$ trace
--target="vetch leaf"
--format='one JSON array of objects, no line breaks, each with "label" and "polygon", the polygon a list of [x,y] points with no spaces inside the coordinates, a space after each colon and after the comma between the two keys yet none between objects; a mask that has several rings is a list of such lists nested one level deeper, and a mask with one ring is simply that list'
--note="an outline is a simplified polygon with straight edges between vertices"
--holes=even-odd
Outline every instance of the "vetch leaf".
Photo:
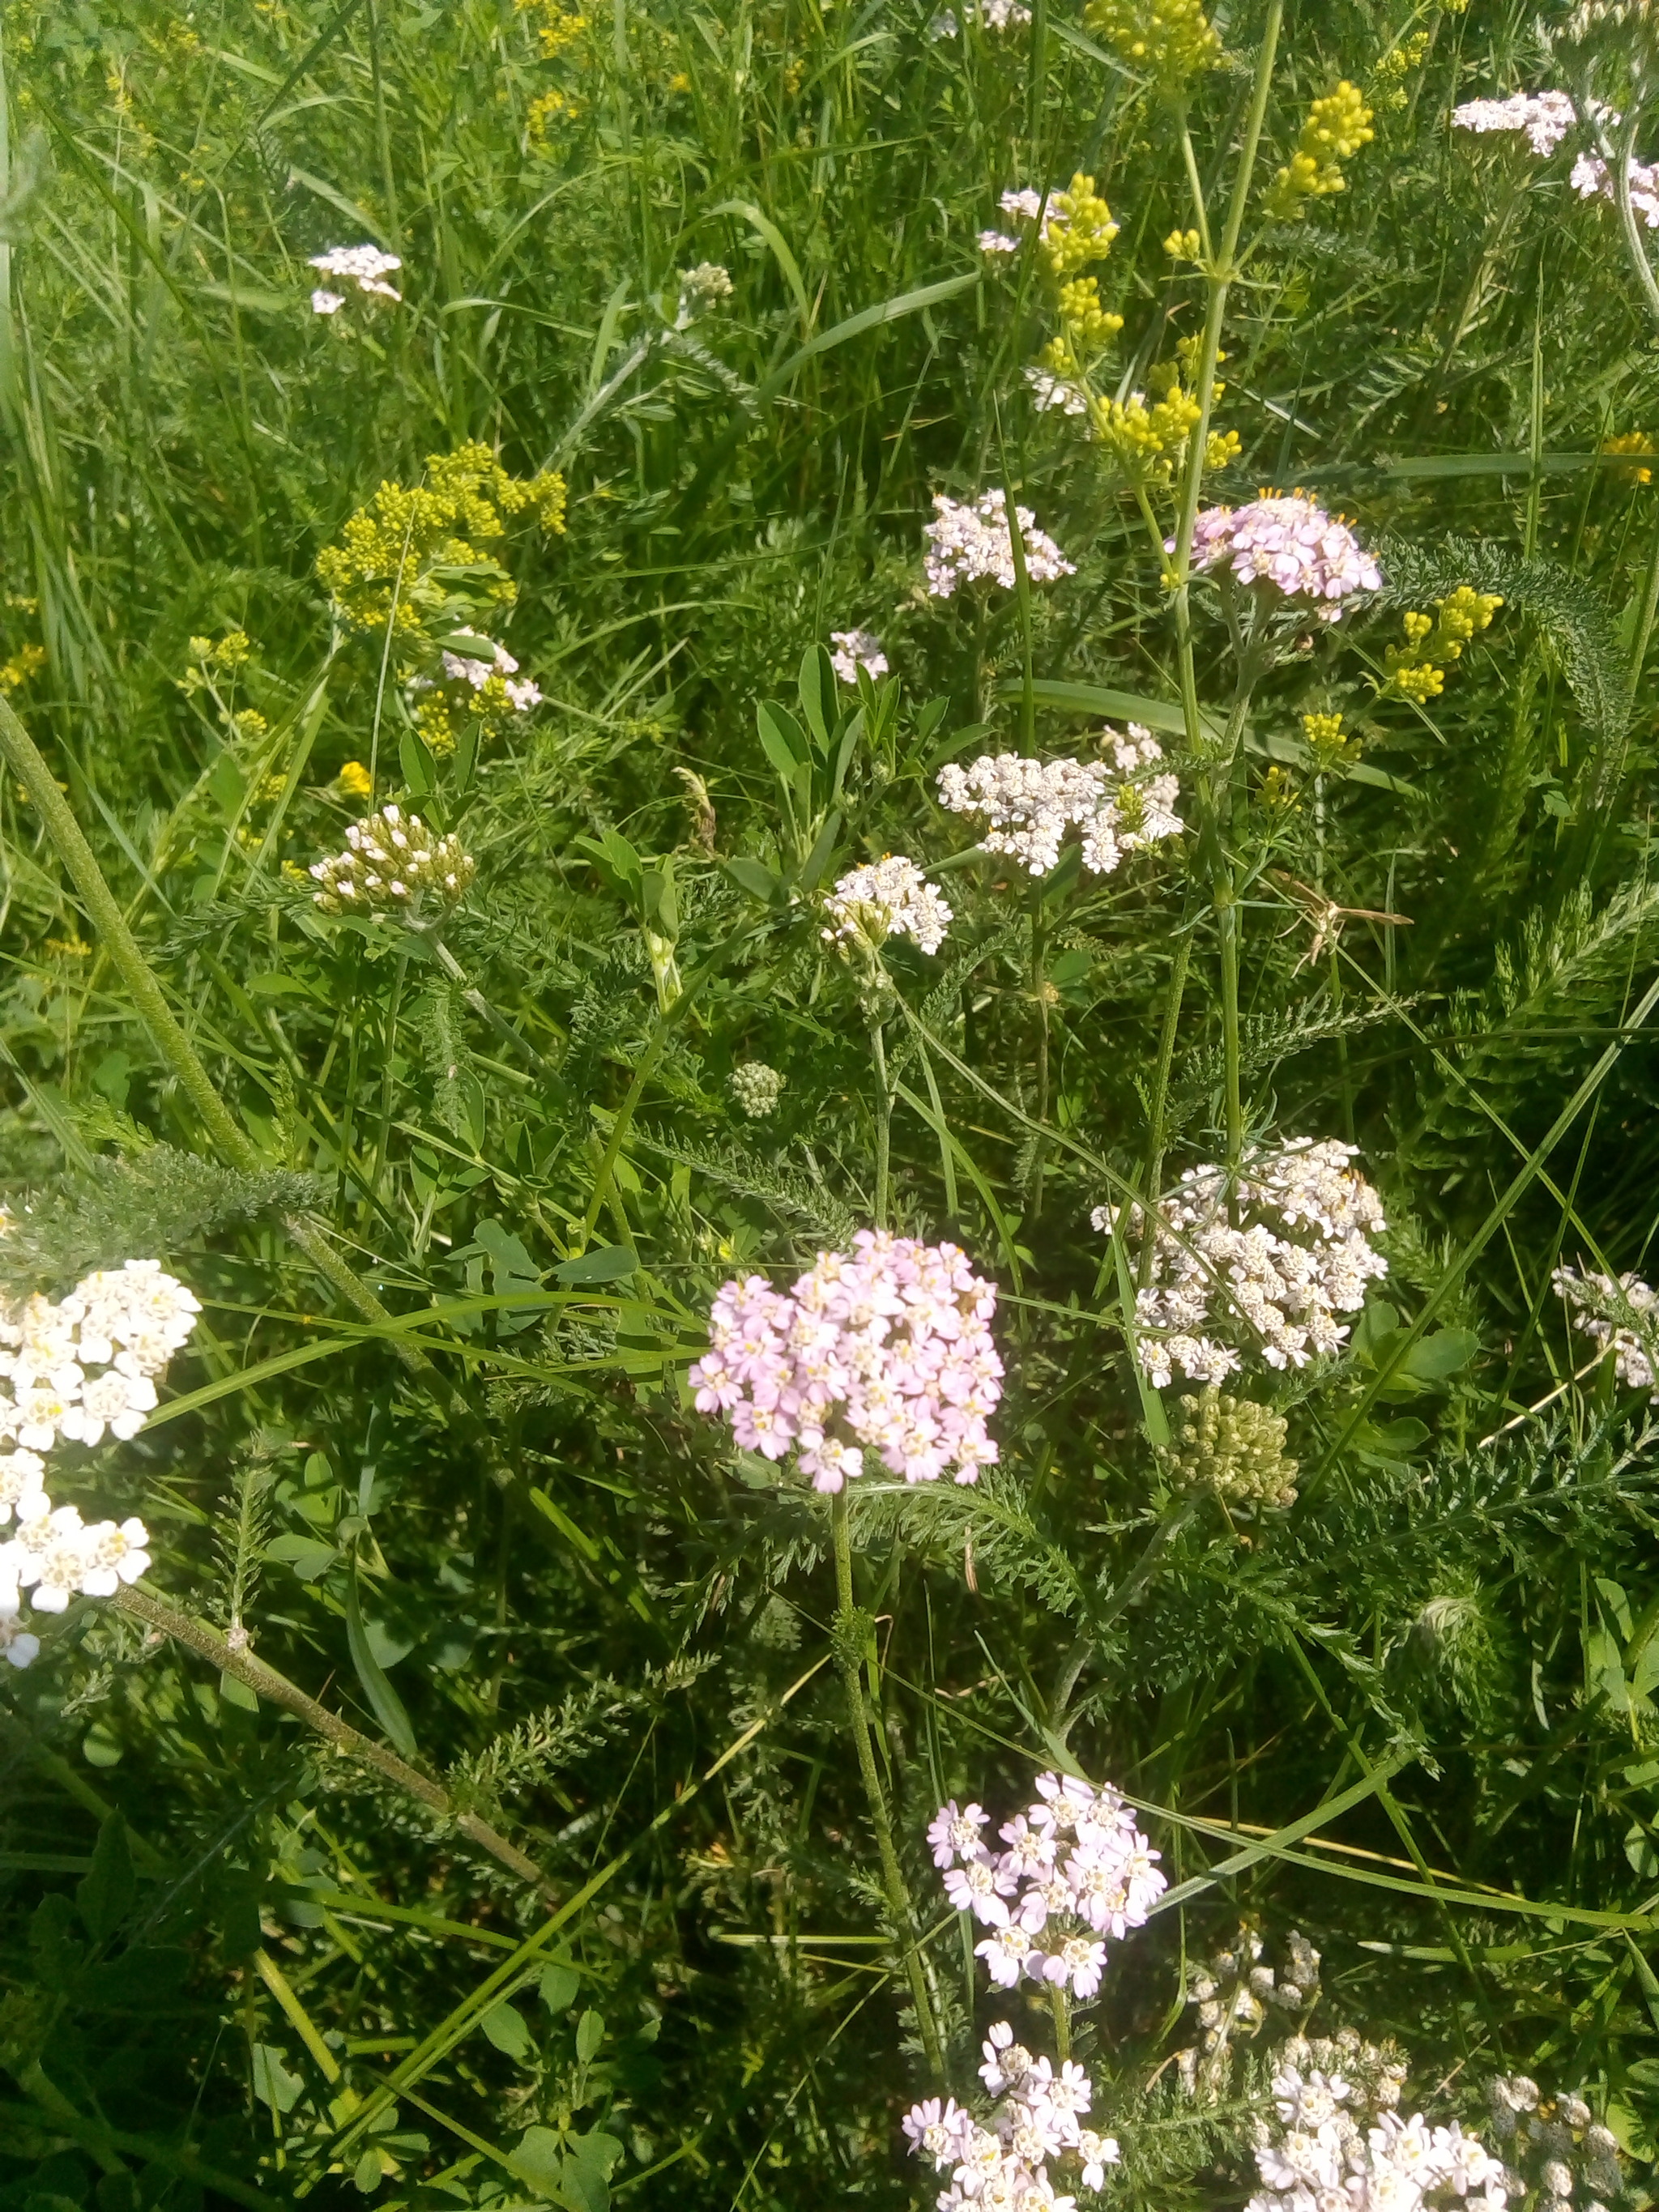
[{"label": "vetch leaf", "polygon": [[624,1245],[604,1245],[565,1261],[554,1269],[555,1280],[566,1288],[605,1284],[623,1279],[636,1272],[639,1258],[632,1249]]},{"label": "vetch leaf", "polygon": [[480,2025],[485,2036],[496,2049],[515,2061],[523,2062],[534,2048],[532,2033],[521,2014],[510,2003],[502,2001],[483,2015]]}]

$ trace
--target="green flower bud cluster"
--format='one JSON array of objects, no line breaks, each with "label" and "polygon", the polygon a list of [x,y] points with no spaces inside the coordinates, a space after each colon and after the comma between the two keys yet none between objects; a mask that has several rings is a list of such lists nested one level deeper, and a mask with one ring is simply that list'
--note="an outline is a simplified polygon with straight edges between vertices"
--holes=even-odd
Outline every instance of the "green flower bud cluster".
[{"label": "green flower bud cluster", "polygon": [[740,1109],[751,1119],[765,1119],[775,1109],[786,1079],[782,1073],[762,1062],[745,1062],[734,1066],[728,1079],[730,1089]]},{"label": "green flower bud cluster", "polygon": [[1212,1384],[1190,1400],[1171,1456],[1180,1480],[1188,1488],[1206,1487],[1241,1511],[1284,1510],[1295,1502],[1297,1462],[1284,1455],[1288,1425],[1283,1416],[1260,1404],[1224,1395]]}]

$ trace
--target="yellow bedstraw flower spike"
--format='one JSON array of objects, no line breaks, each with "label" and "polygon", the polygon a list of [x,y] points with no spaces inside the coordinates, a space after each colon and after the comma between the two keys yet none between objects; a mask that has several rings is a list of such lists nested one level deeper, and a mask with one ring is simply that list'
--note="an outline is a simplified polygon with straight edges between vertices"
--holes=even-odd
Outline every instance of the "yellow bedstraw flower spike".
[{"label": "yellow bedstraw flower spike", "polygon": [[1350,765],[1360,757],[1362,750],[1358,738],[1345,732],[1343,714],[1316,713],[1306,713],[1301,717],[1304,733],[1316,773],[1328,773],[1337,767]]},{"label": "yellow bedstraw flower spike", "polygon": [[1267,213],[1277,221],[1301,221],[1309,200],[1340,193],[1347,188],[1339,162],[1350,158],[1373,138],[1371,111],[1356,86],[1343,79],[1334,92],[1313,102],[1291,164],[1279,171],[1266,200]]},{"label": "yellow bedstraw flower spike", "polygon": [[1504,603],[1500,596],[1477,592],[1470,586],[1461,586],[1434,604],[1438,612],[1435,619],[1413,610],[1402,617],[1407,644],[1385,650],[1388,680],[1381,689],[1420,706],[1443,690],[1444,664],[1458,660],[1467,642],[1489,627],[1496,611]]},{"label": "yellow bedstraw flower spike", "polygon": [[1198,231],[1194,228],[1173,230],[1164,242],[1164,251],[1175,261],[1197,261],[1201,243]]},{"label": "yellow bedstraw flower spike", "polygon": [[1048,204],[1040,239],[1041,252],[1051,274],[1059,281],[1094,260],[1106,258],[1119,232],[1107,203],[1096,192],[1093,178],[1079,172],[1073,175],[1069,190],[1052,194]]},{"label": "yellow bedstraw flower spike", "polygon": [[508,475],[486,445],[471,441],[452,454],[429,456],[425,483],[409,488],[383,482],[370,504],[349,517],[338,543],[319,556],[316,569],[344,624],[359,631],[391,627],[400,640],[417,637],[430,620],[450,611],[451,580],[439,571],[482,570],[481,596],[501,608],[513,605],[517,588],[491,550],[506,536],[507,519],[532,510],[544,528],[557,534],[564,532],[567,484],[556,471],[520,480]]},{"label": "yellow bedstraw flower spike", "polygon": [[1194,76],[1217,65],[1222,42],[1207,19],[1200,0],[1091,0],[1085,14],[1085,27],[1099,33],[1127,64],[1153,76],[1166,88],[1179,87]]}]

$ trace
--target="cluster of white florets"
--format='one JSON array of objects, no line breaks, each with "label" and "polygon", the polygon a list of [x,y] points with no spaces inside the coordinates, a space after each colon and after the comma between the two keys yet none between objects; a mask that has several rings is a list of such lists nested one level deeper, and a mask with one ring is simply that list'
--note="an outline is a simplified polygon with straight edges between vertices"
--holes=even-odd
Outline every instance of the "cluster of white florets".
[{"label": "cluster of white florets", "polygon": [[1009,1989],[1025,1979],[1068,1990],[1075,1998],[1091,1999],[1098,1991],[1105,1965],[1106,1942],[1143,1923],[1167,1884],[1154,1851],[1118,1791],[1050,1771],[1036,1778],[1037,1801],[1000,1829],[1007,1850],[995,1854],[981,1840],[989,1817],[978,1804],[943,1806],[927,1832],[951,1903],[990,1930],[975,1947],[994,1984]]},{"label": "cluster of white florets", "polygon": [[1272,2077],[1273,2120],[1261,2123],[1255,2153],[1261,2188],[1250,2201],[1248,2212],[1418,2212],[1424,2205],[1461,2200],[1504,2212],[1508,2200],[1505,2170],[1475,2136],[1466,2136],[1457,2124],[1431,2128],[1419,2113],[1407,2120],[1385,2108],[1370,2125],[1345,2075],[1286,2063]]},{"label": "cluster of white florets", "polygon": [[1071,417],[1082,416],[1087,410],[1087,398],[1079,386],[1042,368],[1029,366],[1023,373],[1031,393],[1033,405],[1040,412],[1058,410]]},{"label": "cluster of white florets", "polygon": [[1565,92],[1552,90],[1535,94],[1517,94],[1504,99],[1480,99],[1460,106],[1452,112],[1453,125],[1479,134],[1525,132],[1533,153],[1541,158],[1550,155],[1575,125],[1577,118],[1573,102]]},{"label": "cluster of white florets", "polygon": [[726,266],[705,261],[680,273],[676,327],[684,329],[702,316],[721,307],[733,296],[734,284]]},{"label": "cluster of white florets", "polygon": [[[989,581],[1011,590],[1017,585],[1017,569],[1004,490],[994,488],[972,504],[959,503],[941,494],[934,496],[935,520],[924,529],[928,548],[924,562],[929,592],[939,598],[951,598],[961,584]],[[1076,572],[1053,539],[1036,527],[1033,510],[1015,507],[1028,581],[1045,584]]]},{"label": "cluster of white florets", "polygon": [[842,942],[876,951],[892,935],[908,935],[925,953],[936,953],[953,918],[953,910],[914,862],[902,856],[887,855],[879,862],[856,868],[840,878],[824,903],[831,925],[820,933],[826,942]]},{"label": "cluster of white florets", "polygon": [[450,681],[466,684],[474,692],[481,692],[492,678],[501,676],[507,700],[514,710],[523,714],[543,702],[543,696],[533,679],[514,680],[520,663],[498,642],[493,646],[493,660],[462,656],[445,649],[441,656],[443,673]]},{"label": "cluster of white florets", "polygon": [[15,1522],[15,1534],[0,1545],[0,1648],[13,1666],[27,1667],[39,1653],[39,1639],[18,1624],[23,1591],[39,1613],[62,1613],[76,1595],[108,1597],[149,1567],[148,1534],[137,1518],[86,1524],[74,1505],[55,1506],[46,1490],[44,1454],[66,1440],[96,1445],[107,1432],[125,1440],[136,1434],[158,1401],[155,1381],[190,1335],[201,1307],[192,1293],[153,1261],[134,1261],[88,1275],[62,1303],[38,1296],[0,1305],[0,1436],[9,1448],[0,1453],[0,1527]]},{"label": "cluster of white florets", "polygon": [[1619,2199],[1625,2192],[1626,2178],[1620,2143],[1611,2130],[1596,2121],[1587,2100],[1570,2091],[1548,2099],[1529,2076],[1496,2076],[1486,2085],[1492,2132],[1510,2162],[1510,2194],[1534,2193],[1537,2212],[1608,2212],[1605,2199]]},{"label": "cluster of white florets", "polygon": [[[1214,1164],[1194,1168],[1158,1206],[1151,1278],[1137,1299],[1137,1352],[1153,1384],[1165,1388],[1177,1370],[1190,1381],[1218,1383],[1241,1366],[1241,1351],[1226,1338],[1243,1332],[1268,1365],[1283,1370],[1339,1351],[1349,1331],[1336,1317],[1362,1307],[1367,1282],[1387,1273],[1388,1262],[1369,1241],[1369,1233],[1386,1228],[1379,1194],[1349,1164],[1358,1149],[1339,1142],[1302,1139],[1253,1159],[1238,1176],[1229,1219],[1227,1172]],[[1096,1229],[1115,1233],[1121,1211],[1104,1205],[1091,1216]],[[1132,1209],[1131,1233],[1146,1234],[1139,1205]]]},{"label": "cluster of white florets", "polygon": [[[355,283],[359,294],[400,302],[402,295],[384,280],[403,265],[399,258],[385,253],[370,244],[356,246],[332,248],[310,259],[310,265],[324,275]],[[330,317],[346,303],[346,295],[319,287],[310,295],[313,313]]]},{"label": "cluster of white florets", "polygon": [[[1030,24],[1032,11],[1019,0],[975,0],[969,9],[984,27],[1000,33]],[[927,37],[936,42],[959,36],[961,25],[954,9],[947,9],[937,12],[928,21]]]},{"label": "cluster of white florets", "polygon": [[[1267,583],[1285,598],[1306,602],[1320,621],[1340,621],[1345,599],[1379,589],[1382,580],[1379,567],[1344,521],[1332,516],[1300,492],[1288,495],[1266,495],[1241,507],[1213,507],[1197,516],[1193,541],[1193,565],[1201,572],[1224,567],[1238,583]],[[1165,550],[1175,551],[1175,541],[1168,540]]]},{"label": "cluster of white florets", "polygon": [[1565,1266],[1555,1270],[1553,1284],[1571,1309],[1574,1325],[1594,1342],[1613,1352],[1616,1376],[1629,1388],[1648,1390],[1659,1400],[1659,1374],[1656,1373],[1655,1348],[1659,1343],[1659,1293],[1637,1275],[1626,1272],[1615,1281],[1606,1275]]},{"label": "cluster of white florets", "polygon": [[[1648,165],[1631,161],[1628,172],[1632,207],[1650,229],[1659,228],[1659,164]],[[1600,156],[1584,153],[1577,157],[1569,181],[1580,198],[1597,197],[1611,204],[1616,200],[1616,187],[1607,163]]]},{"label": "cluster of white florets", "polygon": [[1056,2191],[1048,2169],[1051,2162],[1076,2159],[1081,2186],[1092,2191],[1103,2189],[1107,2169],[1121,2162],[1118,2142],[1081,2124],[1093,2100],[1093,2086],[1083,2067],[1067,2060],[1056,2069],[1046,2057],[1036,2057],[1016,2041],[1011,2024],[1000,2021],[991,2027],[980,2072],[989,2092],[1001,2100],[987,2126],[951,2099],[927,2100],[914,2106],[902,2122],[913,2154],[925,2153],[951,2181],[936,2200],[940,2212],[1071,2212],[1076,2199]]},{"label": "cluster of white florets", "polygon": [[435,837],[417,815],[404,815],[396,805],[390,805],[347,830],[348,851],[314,864],[308,872],[321,887],[314,895],[316,903],[329,912],[412,913],[428,900],[448,907],[459,901],[473,878],[476,866],[453,834]]},{"label": "cluster of white florets", "polygon": [[855,684],[860,667],[875,678],[889,672],[889,663],[878,637],[866,629],[855,629],[830,634],[833,648],[830,656],[832,668],[840,683],[850,685]]},{"label": "cluster of white florets", "polygon": [[785,1295],[758,1274],[724,1285],[710,1311],[710,1348],[689,1372],[699,1410],[730,1417],[737,1443],[775,1462],[793,1450],[817,1491],[834,1493],[866,1471],[866,1450],[906,1482],[932,1481],[947,1474],[971,1485],[1000,1453],[985,1425],[1000,1399],[1003,1367],[991,1335],[996,1285],[975,1273],[961,1249],[864,1230],[854,1237],[853,1254],[827,1253]]},{"label": "cluster of white florets", "polygon": [[132,1261],[119,1269],[91,1273],[60,1304],[39,1296],[0,1306],[0,1437],[32,1454],[51,1450],[62,1438],[95,1445],[107,1431],[123,1440],[135,1435],[157,1401],[154,1380],[190,1335],[200,1305],[190,1291],[150,1261]]},{"label": "cluster of white florets", "polygon": [[940,804],[951,811],[980,815],[989,825],[981,842],[987,850],[1014,858],[1034,877],[1046,876],[1058,865],[1063,836],[1074,824],[1081,828],[1083,866],[1097,874],[1114,872],[1124,854],[1180,834],[1183,825],[1175,809],[1180,791],[1173,773],[1148,777],[1146,772],[1163,759],[1162,749],[1148,731],[1132,723],[1126,736],[1108,730],[1103,741],[1112,755],[1112,769],[1102,762],[1037,761],[1014,755],[983,756],[966,769],[948,763],[939,775]]}]

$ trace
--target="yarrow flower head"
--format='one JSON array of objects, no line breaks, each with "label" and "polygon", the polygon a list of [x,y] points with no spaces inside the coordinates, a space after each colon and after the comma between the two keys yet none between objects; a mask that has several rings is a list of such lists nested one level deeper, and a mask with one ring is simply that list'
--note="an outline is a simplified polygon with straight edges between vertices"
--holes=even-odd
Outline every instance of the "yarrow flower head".
[{"label": "yarrow flower head", "polygon": [[506,726],[543,703],[543,695],[534,679],[519,677],[520,661],[500,643],[480,639],[489,648],[489,658],[444,648],[440,651],[437,675],[417,675],[409,681],[408,692],[416,726],[427,746],[437,756],[445,757],[455,751],[460,726],[471,724],[478,746],[498,735]]},{"label": "yarrow flower head", "polygon": [[[384,280],[402,267],[401,260],[368,243],[356,246],[331,248],[310,258],[310,265],[323,275],[354,283],[360,294],[401,303],[401,294]],[[313,311],[320,315],[331,315],[345,304],[346,295],[320,287],[311,295]]]},{"label": "yarrow flower head", "polygon": [[937,952],[953,916],[953,910],[910,860],[890,854],[878,862],[854,870],[841,877],[824,904],[833,926],[821,932],[825,941],[845,943],[873,952],[893,935],[908,935],[925,953]]},{"label": "yarrow flower head", "polygon": [[[1659,164],[1646,165],[1632,161],[1628,168],[1632,208],[1650,229],[1659,228]],[[1616,186],[1607,164],[1601,157],[1586,153],[1577,157],[1569,182],[1581,198],[1598,197],[1611,204],[1616,203]]]},{"label": "yarrow flower head", "polygon": [[[1309,602],[1320,621],[1340,621],[1346,599],[1380,589],[1382,579],[1377,565],[1342,520],[1332,517],[1300,491],[1287,496],[1265,493],[1245,507],[1209,508],[1197,517],[1193,544],[1193,566],[1203,572],[1223,567],[1240,584],[1266,583],[1287,599]],[[1169,540],[1165,550],[1174,552],[1175,542]]]},{"label": "yarrow flower head", "polygon": [[[1431,2127],[1419,2113],[1404,2119],[1395,2108],[1404,2072],[1346,2031],[1337,2041],[1310,2045],[1298,2037],[1284,2045],[1271,2084],[1271,2106],[1258,2128],[1255,2156],[1262,2189],[1251,2199],[1248,2212],[1308,2212],[1308,2208],[1343,2207],[1343,2212],[1422,2212],[1429,2205],[1479,2207],[1480,2212],[1505,2212],[1512,2181],[1502,2163],[1456,2124]],[[1328,2069],[1333,2055],[1348,2060],[1341,2070]]]},{"label": "yarrow flower head", "polygon": [[107,1431],[124,1440],[136,1435],[157,1401],[154,1380],[191,1334],[200,1304],[185,1286],[150,1261],[133,1261],[117,1270],[100,1270],[84,1279],[60,1304],[38,1296],[0,1304],[0,1436],[22,1448],[0,1458],[0,1523],[42,1486],[44,1463],[39,1456],[64,1438],[95,1445]]},{"label": "yarrow flower head", "polygon": [[856,629],[830,634],[835,650],[830,654],[831,665],[840,683],[854,685],[860,667],[873,678],[888,674],[890,665],[878,638],[868,630]]},{"label": "yarrow flower head", "polygon": [[986,1426],[1000,1398],[1003,1368],[989,1329],[996,1303],[996,1285],[975,1273],[961,1249],[864,1230],[854,1237],[853,1254],[825,1253],[786,1295],[757,1275],[724,1285],[711,1311],[709,1349],[689,1372],[699,1411],[729,1416],[738,1443],[776,1462],[793,1449],[800,1469],[820,1492],[834,1492],[866,1471],[866,1451],[906,1482],[932,1481],[951,1474],[958,1484],[972,1484],[1000,1453]]},{"label": "yarrow flower head", "polygon": [[765,1119],[775,1109],[785,1085],[785,1077],[780,1072],[760,1061],[740,1063],[733,1068],[728,1079],[732,1095],[743,1112],[751,1119]]},{"label": "yarrow flower head", "polygon": [[331,913],[362,912],[372,915],[416,915],[423,905],[453,906],[463,896],[476,872],[476,863],[462,849],[454,834],[435,837],[416,815],[405,815],[392,804],[348,829],[346,852],[314,864],[309,872],[322,887],[313,895],[316,904]]},{"label": "yarrow flower head", "polygon": [[1480,135],[1524,132],[1534,154],[1541,158],[1551,155],[1577,121],[1573,101],[1564,91],[1550,90],[1536,94],[1517,94],[1504,99],[1479,99],[1459,106],[1452,112],[1453,126]]},{"label": "yarrow flower head", "polygon": [[960,1813],[954,1801],[941,1809],[927,1833],[951,1903],[993,1931],[977,1948],[994,1983],[1010,1988],[1021,1978],[1066,1987],[1078,1998],[1097,1993],[1106,1955],[1105,1938],[1121,1939],[1130,1928],[1142,1925],[1167,1883],[1153,1851],[1118,1791],[1050,1771],[1036,1778],[1037,1800],[999,1831],[1007,1850],[994,1853],[980,1838],[988,1817],[976,1804]]},{"label": "yarrow flower head", "polygon": [[[1008,590],[1016,587],[1017,574],[1004,491],[995,488],[971,505],[956,502],[942,494],[934,496],[935,520],[923,532],[928,544],[925,564],[929,592],[948,599],[963,583],[993,582]],[[1074,565],[1065,558],[1053,539],[1036,528],[1035,513],[1018,505],[1015,510],[1028,580],[1033,584],[1049,582],[1076,572]]]},{"label": "yarrow flower head", "polygon": [[[1177,1370],[1189,1381],[1219,1383],[1243,1364],[1237,1336],[1273,1368],[1302,1367],[1315,1355],[1334,1355],[1349,1334],[1336,1316],[1360,1310],[1368,1281],[1387,1273],[1388,1262],[1368,1239],[1386,1225],[1378,1194],[1350,1164],[1358,1150],[1338,1141],[1302,1139],[1247,1160],[1232,1194],[1236,1221],[1229,1218],[1227,1172],[1213,1164],[1191,1169],[1158,1207],[1151,1279],[1138,1295],[1136,1350],[1140,1364],[1157,1388],[1167,1387]],[[1094,1210],[1094,1226],[1115,1234],[1122,1214],[1108,1205]],[[1131,1231],[1137,1241],[1147,1232],[1139,1205],[1132,1209]]]},{"label": "yarrow flower head", "polygon": [[1131,724],[1127,736],[1108,730],[1103,740],[1113,757],[1113,769],[1100,762],[1041,762],[1012,755],[983,756],[966,769],[948,763],[939,775],[940,804],[951,811],[981,815],[989,825],[982,840],[986,850],[1014,857],[1034,878],[1047,875],[1058,865],[1064,832],[1075,823],[1082,831],[1082,864],[1093,873],[1112,873],[1125,854],[1181,833],[1183,825],[1174,810],[1180,793],[1175,775],[1146,775],[1164,756],[1147,730]]},{"label": "yarrow flower head", "polygon": [[1618,1380],[1627,1387],[1647,1391],[1659,1403],[1659,1294],[1635,1273],[1625,1273],[1616,1281],[1604,1274],[1564,1266],[1554,1271],[1553,1285],[1568,1305],[1574,1325],[1594,1343],[1612,1352]]},{"label": "yarrow flower head", "polygon": [[680,273],[677,327],[684,328],[695,320],[725,304],[733,296],[734,288],[729,271],[722,265],[706,261]]}]

